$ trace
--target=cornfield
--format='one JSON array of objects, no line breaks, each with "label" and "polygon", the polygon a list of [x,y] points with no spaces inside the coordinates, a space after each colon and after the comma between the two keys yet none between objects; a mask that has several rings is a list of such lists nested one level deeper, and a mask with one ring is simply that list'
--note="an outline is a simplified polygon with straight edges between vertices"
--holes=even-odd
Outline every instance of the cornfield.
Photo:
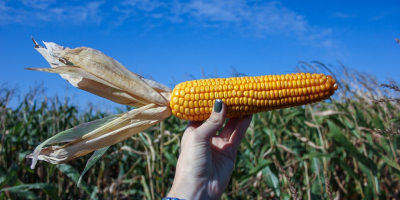
[{"label": "cornfield", "polygon": [[[396,98],[400,93],[396,83],[390,80],[381,87],[377,80],[372,76],[344,68],[338,74],[337,80],[341,80],[337,94],[324,102],[303,106],[278,110],[256,114],[240,147],[231,181],[221,199],[400,199],[400,100]],[[172,185],[175,169],[180,147],[180,138],[188,122],[172,116],[153,127],[109,148],[106,153],[85,175],[80,188],[76,187],[80,174],[83,170],[90,155],[78,158],[65,164],[55,165],[45,162],[38,162],[34,170],[30,169],[30,160],[25,158],[38,144],[56,133],[86,122],[105,117],[111,114],[91,107],[84,111],[69,103],[69,99],[50,98],[43,95],[39,88],[32,90],[21,98],[19,105],[14,107],[8,107],[10,99],[15,97],[15,91],[4,86],[0,90],[0,199],[160,199],[166,195]],[[316,71],[316,66],[325,69],[323,64],[315,62],[311,64],[301,63],[300,70]],[[123,109],[116,109],[114,113],[121,113],[134,108],[127,107]]]}]

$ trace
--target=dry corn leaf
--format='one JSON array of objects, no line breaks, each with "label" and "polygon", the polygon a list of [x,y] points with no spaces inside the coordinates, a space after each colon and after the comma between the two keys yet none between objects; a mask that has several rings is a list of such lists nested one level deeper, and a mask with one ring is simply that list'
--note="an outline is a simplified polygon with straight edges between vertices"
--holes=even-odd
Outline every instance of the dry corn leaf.
[{"label": "dry corn leaf", "polygon": [[[126,139],[154,125],[172,114],[169,104],[171,90],[166,86],[151,80],[142,77],[130,71],[115,60],[96,50],[90,48],[84,47],[73,49],[65,48],[54,43],[44,43],[46,47],[42,47],[34,39],[35,49],[39,51],[49,63],[52,68],[27,68],[33,70],[55,73],[59,74],[77,88],[84,90],[118,103],[138,107],[128,112],[83,124],[57,134],[36,147],[33,153],[26,157],[32,158],[32,163],[31,168],[34,168],[38,160],[44,160],[51,163],[58,164],[66,162],[77,157],[85,155],[95,150],[107,147]],[[61,146],[44,146],[55,143],[66,143]]]},{"label": "dry corn leaf", "polygon": [[49,68],[26,68],[31,70],[62,74],[65,75],[69,75],[67,79],[73,86],[91,93],[96,95],[107,99],[120,104],[132,106],[137,107],[145,106],[147,101],[141,99],[137,99],[118,88],[99,78],[85,71],[79,67],[73,66],[59,66],[61,67]]},{"label": "dry corn leaf", "polygon": [[305,124],[310,127],[315,128],[319,128],[319,125],[317,125],[313,123],[308,121],[304,121]]},{"label": "dry corn leaf", "polygon": [[[84,124],[56,135],[44,142],[36,148],[33,154],[28,155],[28,157],[33,159],[31,168],[33,168],[38,160],[44,160],[51,163],[56,164],[64,163],[77,157],[85,155],[97,149],[109,146],[124,140],[152,126],[167,117],[171,115],[170,109],[167,107],[156,106],[155,104],[150,104],[140,108],[134,109],[124,114],[116,116],[105,118],[106,120],[102,119],[97,123],[91,124],[90,128],[87,124]],[[42,148],[45,144],[59,143],[61,142],[70,142],[62,146],[51,146],[46,148]],[[63,137],[63,140],[58,139]],[[81,133],[78,135],[75,133]]]},{"label": "dry corn leaf", "polygon": [[[152,103],[160,105],[169,105],[169,99],[167,100],[158,92],[153,89],[153,88],[143,81],[140,76],[130,71],[124,67],[117,61],[94,49],[83,47],[79,48],[73,49],[67,49],[60,52],[60,56],[80,67],[86,71],[110,83],[138,99],[145,99],[148,103]],[[169,90],[165,92],[172,92]]]},{"label": "dry corn leaf", "polygon": [[327,110],[325,111],[312,113],[315,115],[318,116],[326,116],[340,114],[346,114],[346,113],[333,110]]}]

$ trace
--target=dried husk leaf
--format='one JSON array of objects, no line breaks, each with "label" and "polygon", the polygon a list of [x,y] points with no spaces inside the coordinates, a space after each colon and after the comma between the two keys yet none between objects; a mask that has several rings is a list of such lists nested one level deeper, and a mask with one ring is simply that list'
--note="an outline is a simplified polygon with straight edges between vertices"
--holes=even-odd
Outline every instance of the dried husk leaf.
[{"label": "dried husk leaf", "polygon": [[75,66],[59,66],[61,67],[49,68],[26,68],[30,70],[62,74],[64,75],[68,75],[68,80],[73,86],[99,96],[120,104],[132,106],[136,107],[140,107],[146,105],[151,102],[144,99],[139,99],[135,98],[123,91],[109,83],[87,72],[79,67]]},{"label": "dried husk leaf", "polygon": [[80,138],[85,134],[94,130],[116,119],[123,114],[112,116],[111,116],[97,120],[82,124],[79,125],[65,131],[61,132],[46,140],[36,147],[33,153],[28,155],[27,158],[32,158],[32,162],[31,167],[32,169],[36,165],[38,158],[38,156],[41,152],[44,146],[49,144],[58,143],[64,143],[73,141]]},{"label": "dried husk leaf", "polygon": [[[77,157],[85,155],[93,151],[112,145],[128,138],[154,125],[172,114],[169,104],[171,90],[166,86],[152,80],[146,79],[132,72],[127,69],[117,61],[96,50],[90,48],[84,47],[73,49],[65,48],[54,43],[44,43],[46,47],[41,47],[34,39],[35,49],[39,51],[49,63],[52,68],[29,68],[27,69],[53,73],[57,73],[76,87],[121,104],[133,106],[137,108],[125,113],[109,117],[83,124],[55,135],[36,147],[33,153],[26,157],[32,158],[32,163],[31,167],[33,169],[38,160],[43,160],[51,163],[58,164],[67,162]],[[56,146],[44,147],[47,145],[55,143],[67,143],[61,146]]]},{"label": "dried husk leaf", "polygon": [[131,106],[138,107],[153,103],[160,105],[169,105],[171,89],[164,85],[151,80],[146,79],[130,71],[118,62],[97,50],[85,47],[73,49],[66,48],[51,42],[43,42],[45,47],[40,46],[34,39],[35,48],[49,63],[52,68],[27,68],[31,70],[42,71],[54,73],[59,73],[61,77],[70,82],[73,86],[118,103]]},{"label": "dried husk leaf", "polygon": [[[28,156],[28,157],[33,159],[31,168],[34,168],[37,160],[43,160],[55,164],[59,164],[67,162],[77,157],[85,155],[95,150],[115,144],[128,138],[152,126],[162,120],[171,115],[171,108],[164,106],[158,106],[154,104],[151,104],[132,110],[119,116],[114,116],[109,118],[107,123],[102,124],[98,127],[93,127],[91,131],[84,133],[90,129],[84,126],[74,128],[73,132],[81,132],[80,137],[74,136],[72,141],[62,146],[51,146],[46,148],[42,148],[45,144],[57,143],[72,140],[65,134],[69,134],[73,131],[59,133],[37,147],[33,153]],[[55,140],[53,137],[64,138],[64,140]]]},{"label": "dried husk leaf", "polygon": [[96,50],[91,48],[81,47],[82,48],[71,49],[67,49],[60,52],[60,56],[80,67],[86,71],[110,83],[133,96],[135,98],[142,98],[159,105],[168,105],[170,100],[166,100],[161,94],[157,92],[145,82],[140,78],[140,76],[128,70],[115,60]]},{"label": "dried husk leaf", "polygon": [[60,61],[59,56],[60,58],[59,53],[63,50],[69,49],[51,42],[43,42],[45,45],[45,47],[40,46],[32,37],[32,39],[35,45],[35,49],[43,56],[50,65],[52,67],[64,66],[65,64]]}]

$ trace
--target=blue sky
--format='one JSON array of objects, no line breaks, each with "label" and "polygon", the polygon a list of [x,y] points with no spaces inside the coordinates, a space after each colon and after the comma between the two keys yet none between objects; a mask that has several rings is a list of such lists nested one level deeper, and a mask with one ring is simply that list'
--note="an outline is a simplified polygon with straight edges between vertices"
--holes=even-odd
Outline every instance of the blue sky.
[{"label": "blue sky", "polygon": [[[367,1],[327,1],[323,0],[297,1],[234,1],[224,0],[206,1],[196,0],[178,1],[127,0],[123,1],[95,1],[19,0],[0,0],[0,51],[1,65],[0,84],[7,83],[7,87],[18,87],[21,95],[36,83],[43,83],[49,96],[65,96],[66,81],[57,75],[24,70],[27,67],[50,67],[39,53],[34,50],[31,35],[38,41],[54,42],[60,45],[72,48],[83,46],[95,48],[114,58],[132,71],[155,80],[171,87],[177,83],[193,78],[203,78],[202,71],[208,76],[230,77],[233,67],[239,72],[252,76],[259,75],[289,73],[294,72],[299,61],[318,61],[338,67],[340,62],[349,67],[364,72],[376,75],[382,81],[389,77],[399,80],[400,48],[393,38],[400,38],[400,0]],[[90,100],[96,104],[103,105],[108,104],[99,98],[69,86],[68,93],[74,103],[83,106]]]}]

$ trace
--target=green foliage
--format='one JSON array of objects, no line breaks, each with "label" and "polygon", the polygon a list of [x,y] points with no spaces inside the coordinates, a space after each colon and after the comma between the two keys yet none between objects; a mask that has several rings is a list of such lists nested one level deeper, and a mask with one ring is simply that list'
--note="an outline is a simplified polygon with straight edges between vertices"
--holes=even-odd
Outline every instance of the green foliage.
[{"label": "green foliage", "polygon": [[[256,114],[240,147],[232,179],[222,199],[289,199],[293,197],[293,192],[304,199],[329,199],[334,196],[343,199],[384,199],[399,198],[400,178],[399,152],[400,107],[398,102],[381,100],[392,95],[391,91],[379,88],[377,82],[363,75],[352,78],[350,74],[345,80],[364,80],[364,82],[353,82],[343,81],[337,95],[331,99],[320,103]],[[25,158],[35,147],[52,135],[83,123],[112,115],[89,107],[86,112],[80,111],[66,100],[51,99],[41,96],[36,89],[24,96],[19,105],[13,108],[7,107],[14,90],[0,89],[0,199],[13,199],[18,198],[39,199],[158,199],[166,195],[172,184],[176,164],[179,153],[180,139],[187,123],[172,116],[151,128],[107,149],[99,150],[98,155],[105,153],[91,168],[84,168],[91,155],[83,156],[63,165],[55,165],[39,161],[34,170],[30,169],[30,160]],[[81,188],[77,188],[77,182],[81,180]],[[80,179],[80,174],[85,170],[84,176]],[[116,114],[127,110],[119,109]]]}]

